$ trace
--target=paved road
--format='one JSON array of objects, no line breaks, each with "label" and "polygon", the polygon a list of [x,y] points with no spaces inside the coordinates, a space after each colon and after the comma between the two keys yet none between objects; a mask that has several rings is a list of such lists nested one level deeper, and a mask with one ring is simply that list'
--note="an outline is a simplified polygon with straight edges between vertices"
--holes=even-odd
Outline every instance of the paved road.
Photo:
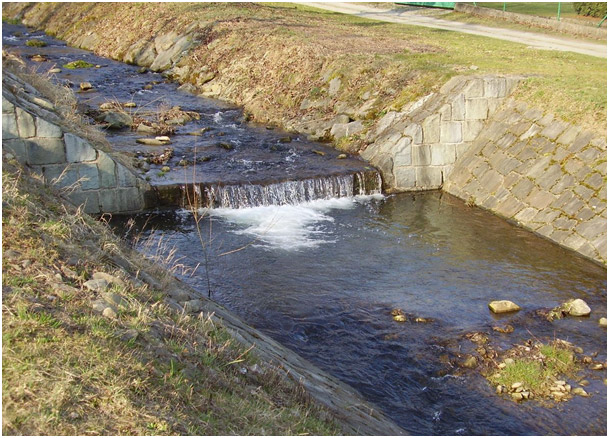
[{"label": "paved road", "polygon": [[418,10],[398,9],[380,9],[357,3],[344,3],[334,2],[328,3],[296,2],[306,5],[335,12],[344,13],[387,22],[421,26],[460,32],[510,41],[525,44],[533,48],[550,50],[567,51],[598,57],[607,58],[607,48],[606,44],[600,44],[563,38],[536,33],[491,27],[473,24],[444,20],[430,16],[422,15]]}]

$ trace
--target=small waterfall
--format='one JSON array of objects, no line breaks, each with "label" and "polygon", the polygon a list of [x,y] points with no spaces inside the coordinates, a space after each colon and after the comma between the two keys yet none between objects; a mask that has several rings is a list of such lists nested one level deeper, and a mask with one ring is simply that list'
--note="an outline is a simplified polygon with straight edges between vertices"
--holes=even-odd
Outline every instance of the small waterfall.
[{"label": "small waterfall", "polygon": [[379,173],[374,170],[344,175],[335,175],[323,177],[266,184],[245,184],[223,185],[217,184],[196,186],[193,191],[197,195],[198,205],[214,208],[230,208],[235,209],[251,207],[288,204],[293,205],[315,200],[337,198],[361,195],[380,194],[382,182]]}]

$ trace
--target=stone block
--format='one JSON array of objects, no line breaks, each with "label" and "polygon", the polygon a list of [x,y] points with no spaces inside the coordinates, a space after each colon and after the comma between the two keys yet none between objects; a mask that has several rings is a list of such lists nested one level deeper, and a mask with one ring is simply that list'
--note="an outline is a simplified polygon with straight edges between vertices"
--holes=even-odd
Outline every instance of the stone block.
[{"label": "stone block", "polygon": [[442,122],[440,132],[440,143],[459,143],[463,141],[462,128],[462,122]]},{"label": "stone block", "polygon": [[498,190],[502,185],[504,180],[503,176],[491,168],[490,170],[485,173],[479,180],[481,186],[484,187],[487,192],[492,194]]},{"label": "stone block", "polygon": [[484,83],[482,79],[473,79],[469,80],[464,89],[464,94],[466,98],[475,98],[484,96]]},{"label": "stone block", "polygon": [[10,113],[14,114],[14,109],[15,109],[14,105],[3,96],[2,99],[2,110],[3,114],[6,113]]},{"label": "stone block", "polygon": [[3,140],[2,143],[3,149],[8,152],[11,152],[19,162],[23,164],[28,162],[27,149],[24,141],[20,139],[12,139],[8,140]]},{"label": "stone block", "polygon": [[578,134],[573,142],[569,145],[568,150],[572,153],[576,154],[589,144],[593,137],[593,133],[585,131]]},{"label": "stone block", "polygon": [[120,211],[118,197],[118,190],[112,189],[105,189],[99,191],[99,201],[102,213],[116,213]]},{"label": "stone block", "polygon": [[443,180],[443,176],[442,169],[438,167],[419,167],[415,168],[416,170],[416,188],[430,189],[437,188],[441,187]]},{"label": "stone block", "polygon": [[117,180],[116,177],[116,164],[110,156],[104,152],[98,150],[98,155],[97,166],[99,170],[100,184],[100,188],[111,188],[116,187]]},{"label": "stone block", "polygon": [[420,124],[413,123],[408,125],[403,132],[403,136],[412,138],[412,144],[421,144],[423,141],[423,130]]},{"label": "stone block", "polygon": [[439,112],[440,116],[442,122],[449,121],[451,121],[452,117],[452,109],[450,104],[445,104],[440,108]]},{"label": "stone block", "polygon": [[394,166],[398,167],[401,166],[410,166],[412,163],[412,154],[411,139],[407,137],[403,137],[395,146],[395,152],[393,158],[394,162]]},{"label": "stone block", "polygon": [[502,97],[506,97],[506,82],[505,78],[498,77],[494,78],[484,78],[484,96],[493,98]]},{"label": "stone block", "polygon": [[463,142],[465,143],[460,143],[453,145],[455,146],[455,150],[456,158],[457,160],[465,154],[471,149],[472,145],[470,142]]},{"label": "stone block", "polygon": [[442,143],[438,144],[431,145],[431,165],[438,165],[440,166],[453,164],[456,160],[456,153],[455,144],[449,144]]},{"label": "stone block", "polygon": [[563,242],[572,235],[572,231],[558,230],[554,230],[549,237],[552,240],[560,244]]},{"label": "stone block", "polygon": [[422,123],[423,138],[423,142],[428,144],[440,142],[440,117],[437,113],[426,118]]},{"label": "stone block", "polygon": [[66,153],[67,161],[71,163],[94,161],[97,159],[97,151],[85,140],[79,137],[69,133],[64,134],[64,138],[66,149]]},{"label": "stone block", "polygon": [[82,163],[77,165],[76,165],[79,175],[79,179],[81,186],[82,190],[90,190],[99,189],[100,185],[99,176],[99,172],[97,166],[93,163]]},{"label": "stone block", "polygon": [[19,133],[16,118],[14,114],[6,114],[2,113],[2,140],[9,139],[15,139],[19,138]]},{"label": "stone block", "polygon": [[460,86],[462,86],[464,82],[464,78],[461,76],[454,76],[440,88],[440,93],[445,94],[447,94],[454,90],[455,90]]},{"label": "stone block", "polygon": [[564,169],[570,174],[574,175],[578,173],[585,165],[579,158],[575,157],[568,159],[564,164]]},{"label": "stone block", "polygon": [[526,199],[531,192],[534,186],[533,182],[527,178],[522,178],[511,190],[512,195],[516,198],[522,200]]},{"label": "stone block", "polygon": [[561,194],[551,205],[550,208],[560,209],[569,202],[573,200],[576,196],[572,191],[568,190],[567,190]]},{"label": "stone block", "polygon": [[431,146],[426,144],[422,145],[415,145],[411,146],[412,148],[412,165],[417,166],[426,166],[431,164]]},{"label": "stone block", "polygon": [[126,189],[119,189],[117,194],[118,208],[117,212],[131,212],[138,211],[144,208],[144,204],[142,195],[137,188],[128,188]]},{"label": "stone block", "polygon": [[543,128],[537,124],[533,124],[528,130],[519,137],[520,140],[526,140],[534,137],[539,134],[542,130]]},{"label": "stone block", "polygon": [[137,178],[131,171],[121,164],[117,164],[117,169],[118,183],[119,187],[125,188],[128,187],[135,187],[137,184]]},{"label": "stone block", "polygon": [[465,120],[486,120],[488,117],[488,103],[487,99],[483,98],[475,98],[471,99],[466,99],[465,104]]},{"label": "stone block", "polygon": [[329,81],[328,95],[333,96],[335,96],[338,92],[339,91],[342,84],[340,77],[336,77]]},{"label": "stone block", "polygon": [[478,120],[468,120],[463,123],[463,141],[467,142],[476,140],[476,139],[482,130],[484,126],[484,121]]},{"label": "stone block", "polygon": [[35,138],[25,141],[29,162],[31,164],[37,164],[41,165],[50,164],[56,164],[65,163],[66,161],[64,146],[63,141],[59,138]]},{"label": "stone block", "polygon": [[580,221],[587,221],[594,217],[596,214],[596,212],[590,208],[584,207],[575,215],[575,218],[579,220]]},{"label": "stone block", "polygon": [[50,185],[60,188],[70,187],[75,186],[79,178],[78,170],[70,165],[61,164],[57,165],[42,166],[43,175],[45,182]]},{"label": "stone block", "polygon": [[394,170],[395,184],[397,188],[404,189],[414,189],[416,185],[416,168],[412,167],[396,167]]},{"label": "stone block", "polygon": [[465,97],[463,93],[461,93],[451,102],[452,108],[452,121],[461,121],[465,120]]},{"label": "stone block", "polygon": [[21,138],[30,138],[36,136],[36,128],[34,118],[30,113],[26,111],[19,107],[16,107],[16,117],[19,134]]},{"label": "stone block", "polygon": [[580,127],[574,126],[570,126],[557,138],[557,142],[565,145],[569,145],[575,140],[577,136],[581,131]]},{"label": "stone block", "polygon": [[556,120],[547,126],[542,130],[541,135],[551,140],[555,140],[568,128],[568,124],[564,122]]},{"label": "stone block", "polygon": [[556,198],[556,196],[544,190],[539,190],[538,188],[534,188],[525,200],[525,202],[532,206],[538,209],[544,209],[550,205]]},{"label": "stone block", "polygon": [[585,183],[586,184],[596,190],[597,190],[606,184],[606,174],[604,178],[600,173],[593,173],[593,174],[586,178]]},{"label": "stone block", "polygon": [[563,171],[561,167],[557,164],[553,164],[548,167],[540,176],[536,178],[536,183],[542,188],[548,190],[553,186],[561,179],[563,175]]},{"label": "stone block", "polygon": [[571,235],[564,240],[563,245],[574,250],[577,250],[587,243],[587,240],[575,233],[572,233]]},{"label": "stone block", "polygon": [[526,206],[517,199],[513,197],[509,197],[497,206],[496,212],[507,218],[512,218]]},{"label": "stone block", "polygon": [[540,210],[536,216],[532,220],[532,222],[536,222],[544,224],[548,224],[553,222],[560,214],[560,211],[555,209],[549,209],[545,208],[547,209]]},{"label": "stone block", "polygon": [[[591,163],[596,160],[604,153],[599,149],[593,146],[588,146],[578,153],[578,157],[582,160],[587,163]],[[605,156],[607,151],[604,151]]]},{"label": "stone block", "polygon": [[75,191],[68,194],[67,197],[71,203],[78,207],[81,206],[84,212],[90,214],[96,214],[100,213],[99,199],[97,191],[91,191],[85,192],[79,191]]},{"label": "stone block", "polygon": [[36,129],[37,137],[46,138],[58,138],[62,137],[63,133],[60,127],[43,119],[39,117],[36,117]]},{"label": "stone block", "polygon": [[573,191],[585,202],[586,202],[590,199],[591,199],[594,194],[594,191],[587,187],[583,185],[577,185],[574,189]]},{"label": "stone block", "polygon": [[523,118],[531,121],[534,122],[542,118],[543,114],[543,112],[537,109],[533,108],[528,108],[523,114]]},{"label": "stone block", "polygon": [[526,207],[517,214],[514,218],[514,219],[523,224],[527,224],[531,222],[533,218],[537,215],[538,211],[537,209],[530,207]]},{"label": "stone block", "polygon": [[568,215],[573,216],[584,206],[584,202],[580,199],[578,197],[574,196],[573,198],[562,207],[563,212],[567,214]]}]

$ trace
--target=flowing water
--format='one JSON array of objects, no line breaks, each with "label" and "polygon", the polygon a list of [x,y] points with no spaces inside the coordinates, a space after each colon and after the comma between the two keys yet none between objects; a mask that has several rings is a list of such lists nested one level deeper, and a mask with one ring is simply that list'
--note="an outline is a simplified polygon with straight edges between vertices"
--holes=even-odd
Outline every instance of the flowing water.
[{"label": "flowing water", "polygon": [[[588,378],[590,398],[577,397],[558,405],[546,406],[534,401],[519,404],[495,395],[494,389],[476,372],[455,366],[460,354],[472,352],[475,347],[464,335],[477,330],[489,334],[493,346],[504,349],[531,338],[546,341],[561,338],[580,346],[588,356],[597,353],[596,360],[606,361],[606,331],[597,325],[598,318],[606,315],[606,269],[441,192],[384,196],[379,194],[361,195],[354,178],[344,177],[366,168],[355,160],[343,165],[330,149],[324,158],[310,151],[324,147],[298,139],[286,146],[277,139],[285,134],[241,122],[238,109],[175,91],[175,85],[162,83],[163,99],[200,112],[205,124],[236,145],[239,156],[218,154],[210,173],[222,176],[223,167],[237,169],[230,177],[240,188],[230,188],[225,181],[211,188],[218,208],[200,210],[203,220],[196,221],[186,209],[161,209],[114,221],[117,231],[150,257],[163,258],[179,277],[271,336],[355,388],[410,433],[430,435],[607,435],[606,371],[584,370],[577,380]],[[54,43],[58,55],[70,60],[86,56],[106,65],[94,73],[114,78],[113,93],[137,97],[145,80],[132,68]],[[551,308],[571,298],[582,298],[593,308],[590,318],[565,318],[551,323],[535,315],[537,310]],[[492,316],[486,304],[493,299],[508,299],[520,304],[522,311],[504,316]],[[119,150],[135,151],[134,133],[117,133],[108,138]],[[406,323],[394,323],[390,313],[393,308],[401,308],[409,315]],[[175,140],[185,151],[201,139],[184,136]],[[516,328],[510,335],[493,332],[492,326],[509,324]],[[261,184],[243,184],[249,177],[265,182]],[[258,159],[264,151],[277,161]],[[414,323],[414,317],[427,318],[429,323]],[[288,149],[271,151],[268,143]],[[284,182],[286,174],[298,182]]]}]

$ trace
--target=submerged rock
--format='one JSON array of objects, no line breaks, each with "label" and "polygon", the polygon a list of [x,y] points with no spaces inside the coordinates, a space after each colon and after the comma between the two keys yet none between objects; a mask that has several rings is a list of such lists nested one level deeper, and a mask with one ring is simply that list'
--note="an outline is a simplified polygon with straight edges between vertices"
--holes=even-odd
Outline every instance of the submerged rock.
[{"label": "submerged rock", "polygon": [[518,305],[508,300],[496,300],[498,301],[493,301],[488,304],[489,309],[494,313],[498,314],[503,313],[507,313],[517,311],[521,309]]}]

